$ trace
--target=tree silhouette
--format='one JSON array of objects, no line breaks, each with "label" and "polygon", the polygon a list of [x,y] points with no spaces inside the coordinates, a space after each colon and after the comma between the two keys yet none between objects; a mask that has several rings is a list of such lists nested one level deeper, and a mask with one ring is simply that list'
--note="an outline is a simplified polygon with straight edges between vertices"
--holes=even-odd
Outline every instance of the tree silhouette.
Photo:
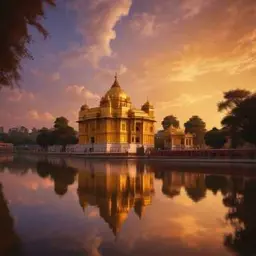
[{"label": "tree silhouette", "polygon": [[[218,103],[218,111],[222,111],[227,110],[227,115],[223,118],[222,123],[223,128],[231,138],[231,148],[235,148],[242,144],[243,144],[242,138],[240,130],[241,130],[240,122],[243,120],[247,123],[248,115],[253,113],[253,106],[255,105],[255,101],[253,104],[253,99],[255,96],[250,91],[242,89],[229,90],[231,91],[224,92],[224,100]],[[251,124],[255,121],[252,121],[249,126],[246,130],[247,134],[250,133],[249,138],[251,136],[250,128],[255,126]],[[253,119],[251,115],[251,121]]]},{"label": "tree silhouette", "polygon": [[206,125],[204,121],[198,116],[193,116],[185,123],[184,124],[186,133],[190,133],[195,135],[194,140],[194,145],[196,146],[200,146],[200,147],[204,145],[204,136],[206,132]]},{"label": "tree silhouette", "polygon": [[226,195],[228,187],[228,182],[226,177],[224,176],[211,175],[207,175],[205,179],[205,184],[207,188],[208,189],[212,191],[215,196],[219,190],[222,194],[222,195]]},{"label": "tree silhouette", "polygon": [[206,133],[204,138],[205,142],[205,144],[215,149],[219,149],[223,147],[227,141],[226,137],[225,136],[223,131],[218,129],[215,126],[214,128]]},{"label": "tree silhouette", "polygon": [[13,87],[19,81],[21,77],[20,73],[21,69],[21,60],[24,58],[28,58],[33,59],[27,47],[32,41],[32,37],[29,31],[29,25],[37,29],[38,32],[46,38],[49,35],[40,22],[45,16],[45,3],[51,6],[55,6],[55,0],[0,0],[0,33],[1,37],[0,44],[0,88],[2,86]]},{"label": "tree silhouette", "polygon": [[15,232],[14,227],[14,221],[9,211],[6,199],[4,197],[2,184],[0,184],[0,255],[6,256],[13,255],[21,255],[21,242],[18,236]]},{"label": "tree silhouette", "polygon": [[45,161],[38,161],[37,164],[37,172],[40,177],[45,178],[50,177],[54,182],[54,187],[55,193],[61,196],[63,196],[68,190],[68,186],[73,184],[75,180],[75,177],[77,173],[76,169],[71,167],[67,166],[65,161],[64,160],[59,164],[53,164],[49,162],[47,160]]},{"label": "tree silhouette", "polygon": [[172,116],[174,115],[171,115],[167,116],[163,119],[162,124],[164,130],[168,129],[171,125],[176,128],[179,128],[179,122],[177,118],[178,117]]},{"label": "tree silhouette", "polygon": [[256,233],[256,206],[255,202],[256,188],[256,179],[251,179],[244,182],[245,183],[242,187],[235,185],[233,191],[226,196],[223,201],[224,203],[229,209],[226,219],[229,220],[234,229],[234,233],[225,236],[224,245],[228,247],[231,250],[235,252],[239,255],[248,255],[248,256],[256,254],[256,245],[255,241]]},{"label": "tree silhouette", "polygon": [[224,94],[223,96],[224,100],[220,101],[217,106],[218,106],[218,111],[221,112],[225,110],[230,111],[234,108],[238,106],[241,102],[249,96],[251,95],[251,92],[247,90],[241,89],[234,89],[236,90],[232,90],[222,93]]}]

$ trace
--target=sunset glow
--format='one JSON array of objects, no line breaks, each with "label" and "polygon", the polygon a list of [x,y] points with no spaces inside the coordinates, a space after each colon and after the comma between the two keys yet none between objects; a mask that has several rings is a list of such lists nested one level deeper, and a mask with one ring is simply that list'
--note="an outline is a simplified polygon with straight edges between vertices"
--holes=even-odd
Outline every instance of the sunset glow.
[{"label": "sunset glow", "polygon": [[192,115],[199,115],[206,123],[208,129],[219,125],[223,115],[218,113],[216,103],[221,100],[223,91],[236,88],[255,90],[256,46],[256,0],[251,0],[91,0],[59,1],[56,8],[48,10],[44,24],[51,36],[45,41],[34,30],[30,30],[36,41],[30,48],[35,60],[26,60],[22,62],[23,69],[21,87],[13,90],[3,89],[0,94],[0,123],[7,129],[14,126],[23,125],[29,128],[51,127],[54,119],[59,116],[66,116],[77,130],[78,110],[86,101],[89,106],[98,106],[100,97],[110,88],[116,71],[121,86],[131,98],[134,106],[138,107],[148,99],[154,104],[158,129],[164,116],[172,114],[178,117],[182,126]]}]

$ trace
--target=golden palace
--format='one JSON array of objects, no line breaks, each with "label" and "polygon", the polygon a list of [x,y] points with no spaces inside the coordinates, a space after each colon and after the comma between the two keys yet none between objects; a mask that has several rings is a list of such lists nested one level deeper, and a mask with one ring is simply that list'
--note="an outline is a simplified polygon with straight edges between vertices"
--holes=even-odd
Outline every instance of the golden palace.
[{"label": "golden palace", "polygon": [[83,147],[85,152],[87,151],[96,152],[128,152],[135,153],[138,147],[142,147],[146,148],[153,147],[154,143],[154,125],[155,121],[154,116],[154,109],[152,105],[149,101],[142,105],[141,109],[137,109],[133,107],[130,97],[123,91],[119,84],[116,75],[115,77],[114,83],[104,96],[101,98],[99,107],[89,108],[86,104],[82,106],[79,112],[79,142],[80,148]]}]

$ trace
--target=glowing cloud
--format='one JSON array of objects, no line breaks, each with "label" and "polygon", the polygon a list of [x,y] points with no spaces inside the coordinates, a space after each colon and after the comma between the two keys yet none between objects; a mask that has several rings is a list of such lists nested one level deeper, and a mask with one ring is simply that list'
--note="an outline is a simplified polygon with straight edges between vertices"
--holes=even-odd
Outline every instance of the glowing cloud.
[{"label": "glowing cloud", "polygon": [[27,115],[28,118],[34,120],[46,121],[50,121],[54,120],[54,116],[52,114],[48,112],[40,113],[36,110],[30,110]]},{"label": "glowing cloud", "polygon": [[71,85],[67,87],[66,90],[67,93],[71,93],[77,97],[81,97],[85,99],[92,99],[90,100],[96,99],[96,100],[100,99],[100,96],[91,92],[92,91],[87,90],[84,86],[75,85]]},{"label": "glowing cloud", "polygon": [[82,50],[82,53],[84,50],[84,57],[87,59],[96,67],[98,66],[98,63],[101,57],[106,56],[112,56],[112,50],[110,46],[110,42],[116,38],[116,33],[114,29],[119,20],[124,16],[128,15],[130,8],[132,4],[132,0],[92,0],[86,1],[82,0],[78,0],[74,5],[75,10],[77,11],[79,24],[78,26],[78,30],[84,38],[86,42],[86,44]]},{"label": "glowing cloud", "polygon": [[135,31],[140,32],[141,35],[146,36],[152,36],[156,35],[156,31],[157,27],[156,22],[156,17],[155,15],[151,15],[147,13],[141,13],[143,14],[139,14],[135,15],[130,24],[131,28]]},{"label": "glowing cloud", "polygon": [[159,102],[156,103],[157,108],[162,109],[168,109],[172,107],[182,107],[187,106],[201,102],[211,98],[213,96],[211,95],[195,95],[185,94],[181,94],[179,97],[172,100],[171,101]]},{"label": "glowing cloud", "polygon": [[31,92],[28,92],[24,90],[20,89],[16,89],[12,90],[3,90],[3,93],[7,95],[7,97],[8,101],[13,102],[18,102],[22,101],[33,100],[35,99],[35,95]]}]

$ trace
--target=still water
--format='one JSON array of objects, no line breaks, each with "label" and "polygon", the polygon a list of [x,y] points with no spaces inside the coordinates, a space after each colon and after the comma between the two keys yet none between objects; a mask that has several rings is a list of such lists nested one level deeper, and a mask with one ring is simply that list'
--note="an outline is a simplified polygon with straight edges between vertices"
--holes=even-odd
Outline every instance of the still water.
[{"label": "still water", "polygon": [[173,165],[154,162],[150,163],[134,161],[102,161],[78,159],[42,158],[33,156],[13,157],[0,156],[0,255],[51,255],[126,256],[139,256],[198,255],[256,255],[256,176],[254,176],[255,167],[232,168],[222,167],[198,167]]}]

